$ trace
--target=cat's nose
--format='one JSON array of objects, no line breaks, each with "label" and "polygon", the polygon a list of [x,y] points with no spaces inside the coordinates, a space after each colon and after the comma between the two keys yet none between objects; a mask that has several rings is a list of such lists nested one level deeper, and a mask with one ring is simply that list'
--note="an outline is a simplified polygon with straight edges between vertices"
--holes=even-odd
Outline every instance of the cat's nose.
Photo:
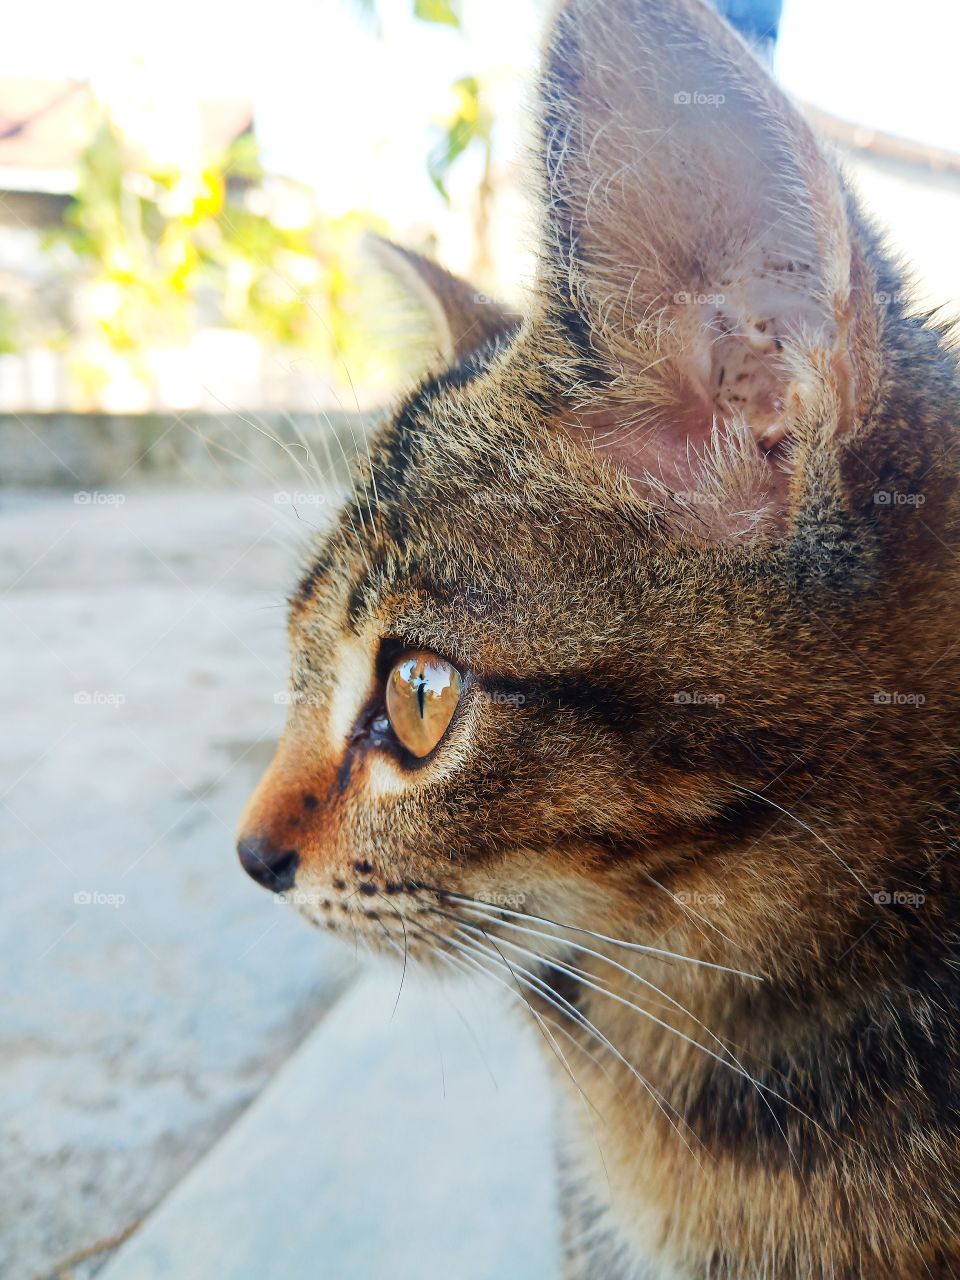
[{"label": "cat's nose", "polygon": [[248,839],[242,839],[238,842],[237,849],[240,862],[245,871],[258,883],[274,892],[283,892],[292,887],[299,862],[299,855],[296,849],[284,849],[275,845],[268,839],[259,837]]}]

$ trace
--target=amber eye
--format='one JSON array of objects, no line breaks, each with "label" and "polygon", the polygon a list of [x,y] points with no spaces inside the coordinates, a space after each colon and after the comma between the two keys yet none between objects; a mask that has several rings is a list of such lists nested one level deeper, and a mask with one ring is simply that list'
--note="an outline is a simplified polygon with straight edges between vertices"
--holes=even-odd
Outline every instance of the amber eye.
[{"label": "amber eye", "polygon": [[386,681],[386,710],[394,733],[404,747],[417,757],[425,757],[435,748],[443,736],[452,718],[460,697],[462,683],[459,672],[449,663],[429,650],[406,651],[394,664]]}]

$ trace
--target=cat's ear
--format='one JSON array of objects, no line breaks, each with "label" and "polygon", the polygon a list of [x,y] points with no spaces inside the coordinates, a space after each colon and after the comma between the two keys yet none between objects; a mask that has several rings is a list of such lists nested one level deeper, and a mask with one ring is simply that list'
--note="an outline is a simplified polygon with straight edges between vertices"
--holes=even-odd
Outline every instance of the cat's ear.
[{"label": "cat's ear", "polygon": [[571,385],[575,423],[597,448],[623,463],[636,484],[707,497],[719,513],[718,536],[751,530],[789,505],[801,421],[828,415],[832,434],[850,431],[876,380],[878,318],[868,256],[851,219],[843,183],[807,125],[733,31],[697,0],[567,0],[559,6],[548,38],[540,94],[543,152],[543,201],[534,341],[574,344],[580,356]]},{"label": "cat's ear", "polygon": [[466,281],[452,274],[430,259],[378,236],[369,236],[368,244],[376,259],[394,278],[427,319],[431,333],[431,340],[444,364],[454,364],[465,358],[489,340],[512,330],[520,319]]}]

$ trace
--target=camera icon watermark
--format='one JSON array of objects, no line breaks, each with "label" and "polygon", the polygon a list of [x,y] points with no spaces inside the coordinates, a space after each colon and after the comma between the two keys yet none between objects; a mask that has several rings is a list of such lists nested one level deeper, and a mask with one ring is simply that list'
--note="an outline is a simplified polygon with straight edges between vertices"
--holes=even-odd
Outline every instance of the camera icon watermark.
[{"label": "camera icon watermark", "polygon": [[716,108],[722,107],[726,100],[725,94],[720,93],[710,93],[699,90],[686,90],[676,92],[673,97],[674,105]]},{"label": "camera icon watermark", "polygon": [[521,910],[526,900],[526,893],[514,891],[482,891],[474,894],[474,901],[493,907],[504,907],[515,910]]},{"label": "camera icon watermark", "polygon": [[76,706],[104,706],[119,707],[125,704],[127,700],[123,693],[97,690],[82,690],[74,692],[73,701]]},{"label": "camera icon watermark", "polygon": [[288,905],[296,907],[304,907],[315,910],[320,908],[322,901],[322,895],[315,891],[290,890],[272,895],[274,903],[278,905]]},{"label": "camera icon watermark", "polygon": [[920,693],[906,692],[895,690],[880,690],[873,693],[873,701],[876,705],[889,706],[923,706],[926,701],[926,696]]},{"label": "camera icon watermark", "polygon": [[722,306],[726,301],[726,295],[722,293],[708,293],[682,290],[673,294],[673,301],[678,305],[699,305]]},{"label": "camera icon watermark", "polygon": [[108,907],[118,908],[124,905],[127,897],[122,893],[106,893],[99,890],[80,890],[73,894],[74,905],[110,906]]},{"label": "camera icon watermark", "polygon": [[126,503],[126,495],[121,493],[94,491],[76,491],[73,496],[74,505],[95,506],[113,506],[118,507]]},{"label": "camera icon watermark", "polygon": [[301,691],[281,691],[275,693],[273,699],[275,705],[288,706],[309,706],[317,708],[323,705],[323,700],[315,694],[311,694]]},{"label": "camera icon watermark", "polygon": [[320,507],[326,505],[327,497],[323,493],[299,491],[278,491],[273,494],[273,501],[275,505],[295,506],[300,507],[309,506]]},{"label": "camera icon watermark", "polygon": [[723,893],[707,893],[696,891],[684,891],[674,894],[675,901],[679,904],[696,908],[726,905],[726,898]]},{"label": "camera icon watermark", "polygon": [[678,502],[691,507],[703,506],[717,509],[720,505],[720,499],[718,495],[697,490],[689,490],[687,491],[676,491],[674,495]]},{"label": "camera icon watermark", "polygon": [[524,706],[527,700],[526,695],[516,692],[499,690],[480,691],[478,695],[483,701],[496,706],[507,706],[518,708]]},{"label": "camera icon watermark", "polygon": [[901,891],[877,891],[872,895],[874,902],[878,905],[885,905],[906,906],[914,908],[921,906],[926,902],[926,895],[921,893]]},{"label": "camera icon watermark", "polygon": [[878,506],[908,506],[919,507],[924,505],[926,498],[924,494],[920,493],[902,492],[895,490],[876,490],[873,495],[873,503]]}]

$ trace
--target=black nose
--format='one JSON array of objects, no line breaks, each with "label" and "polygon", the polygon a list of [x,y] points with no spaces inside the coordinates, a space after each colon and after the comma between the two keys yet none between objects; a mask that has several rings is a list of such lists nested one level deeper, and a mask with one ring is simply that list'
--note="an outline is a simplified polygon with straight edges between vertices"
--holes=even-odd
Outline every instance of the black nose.
[{"label": "black nose", "polygon": [[299,853],[292,849],[282,850],[273,845],[269,840],[262,838],[240,840],[237,847],[240,862],[246,872],[258,883],[274,892],[282,892],[292,887],[299,861]]}]

